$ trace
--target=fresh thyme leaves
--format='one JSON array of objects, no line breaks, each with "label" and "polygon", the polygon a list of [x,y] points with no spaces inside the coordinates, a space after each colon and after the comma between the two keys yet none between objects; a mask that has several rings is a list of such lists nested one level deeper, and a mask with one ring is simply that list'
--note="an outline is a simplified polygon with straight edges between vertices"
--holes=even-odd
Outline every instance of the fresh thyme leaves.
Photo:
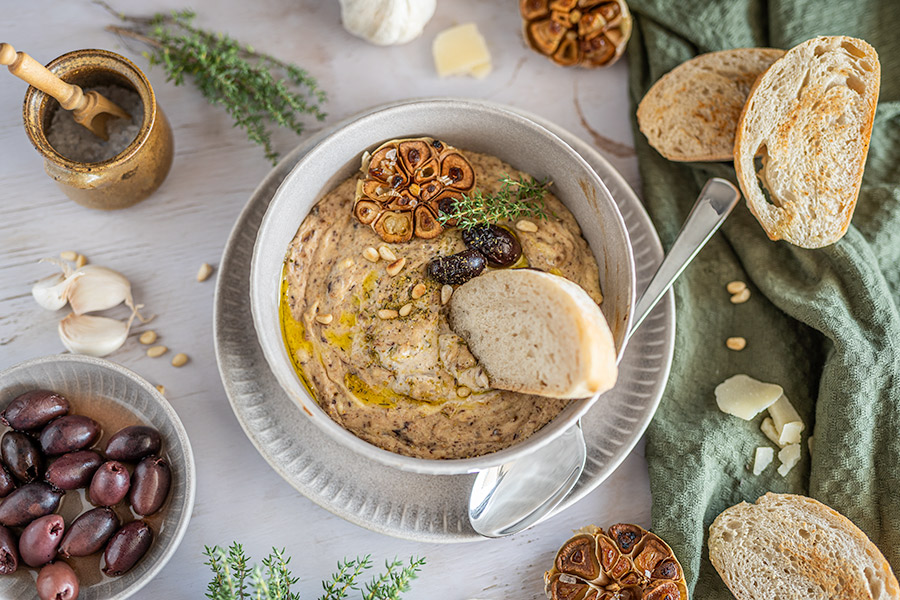
[{"label": "fresh thyme leaves", "polygon": [[[225,550],[217,546],[205,547],[204,554],[209,560],[205,563],[212,570],[213,578],[208,585],[206,597],[212,600],[299,600],[300,594],[291,592],[291,587],[300,580],[292,576],[289,568],[290,558],[285,556],[285,551],[273,548],[272,553],[262,561],[262,566],[249,564],[249,560],[240,544],[235,543]],[[350,591],[359,591],[362,600],[401,600],[401,594],[408,591],[411,580],[415,579],[425,563],[424,558],[410,558],[408,565],[398,560],[385,562],[385,571],[378,575],[361,590],[358,581],[361,575],[373,567],[370,555],[361,558],[347,559],[338,562],[337,570],[329,579],[322,582],[324,593],[318,600],[341,600],[348,598]]]},{"label": "fresh thyme leaves", "polygon": [[465,231],[478,226],[525,217],[548,219],[547,209],[544,197],[551,183],[548,179],[538,180],[521,176],[517,179],[512,179],[508,174],[498,179],[503,185],[497,193],[485,195],[477,189],[470,194],[463,194],[461,198],[455,202],[449,213],[441,213],[438,218],[442,225],[447,226],[449,221],[456,220],[456,226]]},{"label": "fresh thyme leaves", "polygon": [[96,2],[126,23],[126,27],[110,25],[106,30],[147,43],[153,48],[144,54],[152,65],[161,65],[170,81],[182,86],[186,75],[192,77],[203,95],[212,103],[222,105],[234,121],[234,125],[245,130],[250,140],[262,146],[266,156],[274,165],[279,156],[272,146],[270,124],[274,123],[300,134],[304,129],[303,117],[308,115],[322,121],[326,115],[319,106],[326,101],[326,93],[319,88],[316,79],[299,67],[258,51],[225,35],[198,28],[193,25],[195,13],[189,10],[155,14],[151,17],[136,17],[117,13],[103,1]]}]

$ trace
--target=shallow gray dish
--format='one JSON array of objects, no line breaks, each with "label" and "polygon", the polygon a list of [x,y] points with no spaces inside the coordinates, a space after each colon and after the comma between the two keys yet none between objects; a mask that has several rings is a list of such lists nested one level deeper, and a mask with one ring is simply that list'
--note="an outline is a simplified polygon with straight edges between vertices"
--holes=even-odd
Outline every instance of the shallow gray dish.
[{"label": "shallow gray dish", "polygon": [[[312,501],[344,519],[371,530],[401,538],[430,542],[460,542],[484,539],[470,528],[467,513],[468,497],[475,475],[422,475],[388,467],[349,450],[316,427],[281,388],[268,366],[257,341],[250,311],[249,288],[250,262],[259,225],[278,186],[302,155],[345,122],[326,129],[295,149],[261,182],[235,224],[222,257],[216,291],[214,322],[217,360],[226,393],[240,424],[260,453],[285,480]],[[636,445],[655,411],[668,378],[674,343],[674,302],[670,292],[631,338],[621,362],[617,386],[603,397],[608,401],[589,410],[583,418],[588,455],[585,471],[572,491],[555,512],[565,509],[594,489],[614,471]],[[533,115],[526,115],[565,140],[594,168],[610,191],[624,219],[634,248],[637,291],[645,287],[664,255],[658,237],[638,198],[612,166],[589,145],[565,130]]]},{"label": "shallow gray dish", "polygon": [[[30,360],[0,372],[0,410],[6,407],[12,399],[28,390],[41,388],[57,391],[72,403],[72,413],[86,415],[105,425],[104,412],[112,414],[130,411],[144,424],[149,424],[160,432],[163,442],[163,453],[169,461],[172,474],[170,494],[161,512],[149,518],[154,534],[153,544],[148,552],[135,567],[121,577],[104,577],[94,585],[82,585],[78,600],[123,600],[133,595],[157,575],[177,549],[187,528],[194,505],[196,476],[193,455],[187,435],[177,414],[165,398],[150,384],[132,371],[107,360],[80,355],[62,354]],[[0,577],[0,598],[14,598],[18,600],[38,600],[35,584],[37,570],[25,568],[21,565],[15,574]],[[66,492],[60,511],[65,515],[70,496],[77,492]],[[104,437],[115,431],[104,431]],[[72,524],[67,514],[66,525]],[[85,505],[84,510],[94,507]]]}]

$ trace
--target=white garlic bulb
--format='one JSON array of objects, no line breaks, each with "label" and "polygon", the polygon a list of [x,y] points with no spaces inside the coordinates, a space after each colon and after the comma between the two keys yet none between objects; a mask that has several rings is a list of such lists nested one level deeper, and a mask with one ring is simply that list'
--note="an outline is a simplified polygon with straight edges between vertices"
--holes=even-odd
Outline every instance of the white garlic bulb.
[{"label": "white garlic bulb", "polygon": [[347,31],[376,45],[394,45],[407,43],[420,35],[422,31],[435,12],[436,0],[340,0],[343,25]]}]

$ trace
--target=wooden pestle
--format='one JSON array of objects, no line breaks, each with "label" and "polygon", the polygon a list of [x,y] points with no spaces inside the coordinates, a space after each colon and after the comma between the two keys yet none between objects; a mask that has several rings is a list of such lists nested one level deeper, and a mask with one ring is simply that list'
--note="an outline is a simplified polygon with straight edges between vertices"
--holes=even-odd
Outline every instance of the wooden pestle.
[{"label": "wooden pestle", "polygon": [[116,104],[94,91],[84,92],[79,86],[66,83],[26,53],[16,51],[13,46],[7,43],[0,43],[0,65],[7,65],[11,73],[56,99],[63,109],[73,111],[73,116],[76,121],[104,140],[108,140],[107,121],[111,118],[131,119],[130,115]]}]

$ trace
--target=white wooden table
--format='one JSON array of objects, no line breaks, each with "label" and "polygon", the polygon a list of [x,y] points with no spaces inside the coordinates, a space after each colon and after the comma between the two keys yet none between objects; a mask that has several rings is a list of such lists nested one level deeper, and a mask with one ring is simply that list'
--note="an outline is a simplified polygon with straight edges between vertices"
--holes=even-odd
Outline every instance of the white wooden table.
[{"label": "white wooden table", "polygon": [[[44,63],[74,48],[106,48],[128,56],[147,74],[175,131],[176,153],[173,169],[159,192],[131,209],[106,214],[73,204],[43,172],[42,160],[28,141],[22,125],[21,107],[26,85],[4,71],[0,77],[0,369],[29,358],[63,351],[55,327],[66,312],[48,313],[36,305],[30,295],[30,284],[52,270],[36,260],[67,250],[78,250],[94,262],[120,270],[134,282],[136,299],[158,316],[152,325],[168,348],[191,355],[187,367],[173,369],[168,358],[148,359],[134,335],[110,358],[167,387],[165,392],[184,423],[193,444],[198,474],[197,500],[190,527],[177,553],[160,575],[136,596],[140,598],[201,598],[209,576],[201,553],[204,546],[240,541],[257,561],[273,546],[288,548],[303,598],[319,597],[320,582],[342,557],[372,553],[377,564],[395,556],[424,555],[428,563],[407,599],[543,598],[541,578],[559,544],[576,528],[591,522],[603,525],[625,520],[649,526],[650,498],[642,444],[608,481],[567,512],[512,538],[454,545],[413,543],[373,533],[341,520],[300,495],[268,466],[244,435],[226,399],[215,364],[212,333],[213,280],[198,284],[194,277],[201,262],[217,263],[232,225],[251,192],[270,167],[259,149],[232,126],[223,108],[210,106],[190,83],[180,88],[166,82],[161,68],[149,68],[138,43],[127,45],[102,29],[113,19],[102,9],[85,0],[46,0],[18,3],[15,17],[8,15],[0,21],[0,38]],[[110,0],[116,10],[148,12],[193,6],[200,26],[226,32],[259,49],[308,68],[330,94],[325,124],[312,122],[307,134],[373,105],[405,98],[442,95],[481,98],[516,106],[548,118],[593,143],[637,190],[637,166],[631,150],[626,61],[602,71],[562,69],[526,48],[521,38],[517,3],[476,0],[442,0],[422,37],[407,45],[390,48],[375,47],[344,32],[337,0],[258,0],[254,1],[172,0],[137,3]],[[453,24],[474,21],[488,38],[495,71],[483,82],[468,78],[438,79],[433,68],[430,45],[436,33]],[[283,153],[300,141],[287,133],[276,138]]]}]

